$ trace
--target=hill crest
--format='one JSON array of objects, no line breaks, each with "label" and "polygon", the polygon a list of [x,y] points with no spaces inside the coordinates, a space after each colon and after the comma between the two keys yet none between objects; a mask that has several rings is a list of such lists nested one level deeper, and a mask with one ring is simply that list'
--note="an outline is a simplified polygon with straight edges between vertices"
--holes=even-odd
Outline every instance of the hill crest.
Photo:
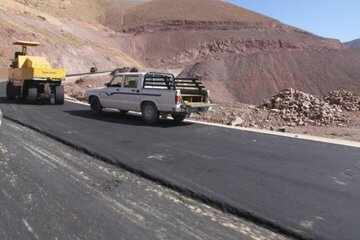
[{"label": "hill crest", "polygon": [[357,39],[347,42],[343,43],[347,48],[356,49],[360,49],[360,38],[358,39]]}]

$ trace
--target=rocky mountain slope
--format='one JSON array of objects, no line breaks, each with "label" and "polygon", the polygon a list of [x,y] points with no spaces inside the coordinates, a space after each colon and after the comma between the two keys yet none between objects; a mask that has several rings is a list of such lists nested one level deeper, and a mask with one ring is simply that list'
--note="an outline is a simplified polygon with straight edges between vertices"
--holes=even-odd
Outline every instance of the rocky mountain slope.
[{"label": "rocky mountain slope", "polygon": [[321,50],[291,51],[283,51],[262,53],[258,53],[246,56],[240,55],[209,61],[198,63],[185,69],[182,75],[187,75],[200,76],[212,92],[223,91],[224,94],[214,95],[215,101],[236,101],[246,103],[259,104],[265,97],[270,95],[283,89],[291,87],[320,96],[325,94],[335,89],[346,89],[360,94],[360,51],[348,50],[323,49]]},{"label": "rocky mountain slope", "polygon": [[355,39],[355,40],[347,42],[344,43],[345,46],[352,49],[360,49],[360,39]]},{"label": "rocky mountain slope", "polygon": [[295,87],[315,94],[338,88],[356,88],[359,83],[359,70],[355,66],[358,53],[345,50],[343,45],[337,40],[323,38],[264,16],[219,0],[186,0],[180,1],[164,0],[142,1],[100,0],[2,0],[0,7],[0,66],[7,67],[15,49],[10,43],[19,39],[35,40],[42,43],[41,47],[35,51],[47,57],[57,66],[65,66],[69,73],[87,71],[95,65],[100,71],[125,66],[134,66],[144,69],[150,68],[157,69],[175,68],[184,69],[183,74],[196,74],[204,76],[205,83],[212,91],[214,100],[237,101],[255,103],[283,88]]}]

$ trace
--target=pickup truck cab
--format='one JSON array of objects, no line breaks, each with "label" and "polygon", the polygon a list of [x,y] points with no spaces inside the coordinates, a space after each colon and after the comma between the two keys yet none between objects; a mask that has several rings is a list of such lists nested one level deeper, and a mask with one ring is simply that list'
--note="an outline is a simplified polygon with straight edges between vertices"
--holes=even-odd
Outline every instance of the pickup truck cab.
[{"label": "pickup truck cab", "polygon": [[197,78],[175,78],[173,74],[163,73],[144,72],[146,73],[120,73],[115,75],[109,83],[105,84],[105,87],[91,89],[85,90],[85,97],[90,106],[91,111],[95,114],[100,114],[103,108],[114,108],[125,114],[129,111],[141,112],[143,119],[146,123],[154,123],[158,121],[160,114],[165,117],[170,113],[174,120],[179,122],[183,120],[192,113],[206,112],[212,105],[209,101],[209,93]]}]

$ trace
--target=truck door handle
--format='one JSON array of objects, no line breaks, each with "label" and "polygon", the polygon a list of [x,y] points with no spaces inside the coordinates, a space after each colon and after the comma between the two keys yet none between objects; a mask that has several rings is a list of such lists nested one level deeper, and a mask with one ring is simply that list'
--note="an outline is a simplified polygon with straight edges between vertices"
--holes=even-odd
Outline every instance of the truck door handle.
[{"label": "truck door handle", "polygon": [[116,91],[119,91],[119,89],[116,89]]},{"label": "truck door handle", "polygon": [[132,92],[135,92],[135,90],[132,90]]},{"label": "truck door handle", "polygon": [[139,90],[135,91],[138,93],[141,91]]}]

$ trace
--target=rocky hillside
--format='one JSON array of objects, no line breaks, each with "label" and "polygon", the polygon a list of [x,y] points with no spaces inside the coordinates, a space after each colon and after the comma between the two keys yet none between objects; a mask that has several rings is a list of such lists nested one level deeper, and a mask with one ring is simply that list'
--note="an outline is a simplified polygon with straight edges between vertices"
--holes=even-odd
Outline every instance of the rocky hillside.
[{"label": "rocky hillside", "polygon": [[0,7],[1,31],[2,44],[0,51],[3,64],[7,65],[14,48],[9,46],[14,39],[27,39],[40,41],[43,45],[40,51],[58,64],[63,64],[71,71],[79,71],[86,70],[92,65],[96,65],[99,69],[122,65],[134,64],[139,66],[158,68],[176,67],[181,68],[196,62],[238,54],[281,50],[286,49],[293,50],[327,48],[343,48],[339,41],[320,38],[309,33],[283,24],[273,19],[218,0],[199,0],[195,1],[187,0],[180,1],[160,0],[141,2],[132,2],[109,0],[69,0],[65,1],[45,0],[3,0]]},{"label": "rocky hillside", "polygon": [[357,39],[349,42],[345,42],[344,45],[349,48],[354,49],[360,49],[360,39]]},{"label": "rocky hillside", "polygon": [[220,91],[224,93],[219,95],[215,94],[213,97],[215,101],[235,101],[247,103],[258,104],[266,97],[283,89],[291,87],[317,95],[323,95],[335,89],[345,89],[360,94],[360,50],[345,50],[323,49],[321,50],[291,51],[283,51],[262,53],[258,53],[246,56],[240,55],[224,58],[218,60],[206,61],[193,65],[184,70],[183,75],[200,76],[212,92]]},{"label": "rocky hillside", "polygon": [[[130,44],[125,44],[123,50],[145,66],[154,67],[176,67],[181,68],[193,63],[241,54],[249,54],[267,51],[315,49],[323,48],[336,49],[344,48],[339,41],[321,38],[310,33],[284,24],[276,20],[218,0],[199,0],[195,1],[189,0],[178,1],[164,0],[154,0],[129,7],[125,14],[117,13],[106,17],[106,25],[116,31],[122,31]],[[120,21],[112,22],[108,19],[123,19]]]},{"label": "rocky hillside", "polygon": [[141,69],[184,69],[183,74],[198,74],[204,76],[205,82],[212,91],[215,100],[257,102],[283,88],[298,87],[311,93],[321,93],[338,88],[352,88],[358,86],[358,67],[354,67],[357,60],[352,61],[357,53],[349,53],[339,41],[320,37],[305,31],[282,23],[276,20],[218,0],[184,0],[180,1],[166,0],[139,1],[103,0],[2,0],[0,7],[0,66],[7,67],[16,48],[10,44],[19,39],[39,41],[43,44],[35,52],[49,58],[57,66],[65,66],[70,73],[87,71],[95,65],[100,71],[125,66],[135,66]]},{"label": "rocky hillside", "polygon": [[[113,31],[99,22],[104,15],[106,8],[99,5],[100,1],[90,0],[69,0],[65,1],[47,0],[2,0],[0,7],[0,67],[8,67],[14,51],[19,49],[11,44],[17,40],[31,40],[40,42],[41,46],[36,49],[30,49],[30,53],[39,54],[48,57],[56,67],[65,66],[70,73],[87,71],[93,66],[97,66],[99,70],[105,70],[127,65],[136,66],[140,64],[126,53],[122,51],[120,46],[125,44],[123,37]],[[112,1],[102,1],[105,6],[111,7]]]}]

